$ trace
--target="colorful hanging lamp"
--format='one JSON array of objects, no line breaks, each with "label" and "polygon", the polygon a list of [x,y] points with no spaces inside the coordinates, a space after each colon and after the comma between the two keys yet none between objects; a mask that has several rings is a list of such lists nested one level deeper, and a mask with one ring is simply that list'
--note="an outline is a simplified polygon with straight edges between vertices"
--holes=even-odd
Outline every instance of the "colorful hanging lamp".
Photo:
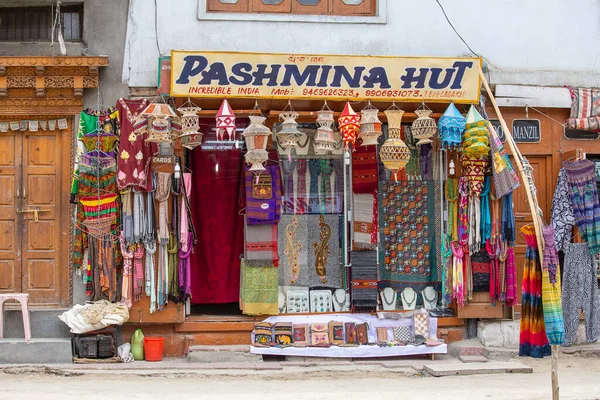
[{"label": "colorful hanging lamp", "polygon": [[379,153],[380,159],[386,168],[390,170],[396,178],[398,172],[404,168],[410,159],[411,153],[405,143],[401,138],[401,122],[404,111],[397,108],[394,103],[393,107],[384,112],[386,116],[388,124],[388,138],[381,147]]},{"label": "colorful hanging lamp", "polygon": [[415,111],[417,118],[411,125],[411,132],[414,139],[418,139],[417,145],[422,145],[432,143],[431,139],[437,132],[437,125],[434,119],[429,116],[432,112],[423,102],[421,106]]},{"label": "colorful hanging lamp", "polygon": [[202,109],[196,106],[189,100],[176,110],[180,113],[179,122],[181,135],[180,133],[179,139],[183,147],[192,150],[201,144],[203,135],[199,130],[199,117],[198,112]]},{"label": "colorful hanging lamp", "polygon": [[346,148],[347,148],[354,144],[357,138],[359,132],[360,126],[360,117],[352,108],[349,102],[347,102],[342,113],[338,119],[339,130]]},{"label": "colorful hanging lamp", "polygon": [[378,117],[379,110],[372,106],[369,100],[367,107],[366,107],[361,111],[360,128],[359,138],[362,140],[362,146],[373,145],[378,145],[378,138],[382,135],[381,128],[381,122]]},{"label": "colorful hanging lamp", "polygon": [[478,195],[482,193],[485,176],[485,171],[488,165],[488,160],[480,159],[475,158],[463,157],[462,162],[462,171],[464,176],[466,176],[469,184],[469,193],[472,195]]},{"label": "colorful hanging lamp", "polygon": [[442,143],[442,148],[445,149],[460,147],[462,139],[462,133],[464,132],[466,124],[466,118],[459,112],[454,103],[450,103],[450,104],[438,122],[439,136]]},{"label": "colorful hanging lamp", "polygon": [[336,142],[333,129],[334,119],[334,112],[329,108],[325,102],[323,109],[317,112],[317,118],[316,122],[318,126],[316,135],[313,140],[314,144],[315,152],[325,153],[334,151]]},{"label": "colorful hanging lamp", "polygon": [[217,113],[216,118],[216,130],[217,140],[223,140],[226,132],[230,141],[235,139],[236,123],[236,117],[227,100],[228,99],[224,99]]},{"label": "colorful hanging lamp", "polygon": [[463,155],[469,158],[476,159],[482,159],[487,158],[490,151],[489,142],[489,132],[487,126],[487,122],[479,113],[474,106],[471,106],[467,114],[466,121],[466,130],[464,134],[462,148],[463,146]]},{"label": "colorful hanging lamp", "polygon": [[170,105],[163,102],[157,102],[153,101],[137,116],[135,127],[136,133],[142,132],[144,130],[148,130],[148,135],[145,142],[168,143],[172,143],[175,138],[175,136],[171,130],[170,123],[171,120],[177,119],[177,115]]},{"label": "colorful hanging lamp", "polygon": [[288,102],[289,110],[285,110],[280,113],[280,119],[283,120],[281,129],[276,135],[279,145],[285,150],[299,147],[299,142],[302,137],[302,133],[298,129],[298,125],[296,121],[299,115],[299,114],[291,108],[291,102]]},{"label": "colorful hanging lamp", "polygon": [[[249,115],[250,123],[242,134],[244,137],[248,151],[245,156],[246,162],[251,165],[250,170],[259,172],[266,170],[263,164],[268,160],[268,153],[266,149],[268,143],[268,139],[271,134],[269,128],[264,125],[265,117],[261,115]],[[260,112],[257,103],[254,109]]]}]

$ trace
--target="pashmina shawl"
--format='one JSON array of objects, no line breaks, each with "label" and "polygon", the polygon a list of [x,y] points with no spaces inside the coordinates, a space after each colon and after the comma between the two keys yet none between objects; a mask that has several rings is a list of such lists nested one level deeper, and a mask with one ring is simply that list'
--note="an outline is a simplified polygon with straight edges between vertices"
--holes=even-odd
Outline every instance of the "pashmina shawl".
[{"label": "pashmina shawl", "polygon": [[265,166],[266,170],[260,174],[267,174],[271,175],[272,195],[270,199],[256,199],[253,194],[253,183],[256,179],[256,175],[246,167],[245,172],[246,206],[246,220],[248,225],[271,224],[277,223],[280,219],[281,197],[281,177],[278,165]]},{"label": "pashmina shawl", "polygon": [[551,345],[562,345],[564,342],[564,325],[561,294],[561,289],[560,266],[554,239],[554,231],[552,226],[544,226],[542,231],[545,245],[543,253],[542,278],[542,302],[544,315],[544,319],[548,340]]},{"label": "pashmina shawl", "polygon": [[377,146],[356,146],[352,152],[352,188],[353,192],[358,194],[369,193],[373,193],[378,187],[377,149]]},{"label": "pashmina shawl", "polygon": [[169,231],[168,224],[169,220],[168,203],[171,187],[171,174],[164,172],[157,172],[157,186],[155,194],[155,198],[159,203],[159,224],[158,237],[161,244],[166,244],[169,239]]}]

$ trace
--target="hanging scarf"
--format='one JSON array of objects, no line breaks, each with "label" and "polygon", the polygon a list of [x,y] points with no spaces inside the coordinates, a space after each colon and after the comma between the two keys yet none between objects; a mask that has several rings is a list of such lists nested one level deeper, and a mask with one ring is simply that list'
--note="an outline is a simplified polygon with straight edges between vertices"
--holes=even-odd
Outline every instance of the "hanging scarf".
[{"label": "hanging scarf", "polygon": [[147,220],[145,213],[145,204],[144,193],[140,191],[134,189],[133,202],[133,239],[135,243],[140,243],[144,241],[147,230],[146,226]]},{"label": "hanging scarf", "polygon": [[182,182],[181,178],[176,178],[173,173],[171,186],[172,204],[171,223],[169,236],[174,235],[177,242],[179,241],[180,221],[180,202],[178,201],[179,197],[183,190],[181,186]]},{"label": "hanging scarf", "polygon": [[169,284],[169,296],[173,301],[178,302],[180,298],[179,287],[178,254],[179,251],[177,239],[173,233],[171,233],[167,249],[168,255]]},{"label": "hanging scarf", "polygon": [[282,160],[281,163],[282,169],[284,176],[284,182],[285,190],[284,194],[288,202],[294,205],[294,214],[296,209],[295,205],[294,192],[294,185],[293,174],[297,164],[296,160],[288,159],[290,160]]},{"label": "hanging scarf", "polygon": [[308,205],[306,197],[306,180],[307,164],[307,160],[303,159],[299,159],[297,162],[297,189],[296,201],[293,206],[298,214],[302,214],[306,213]]},{"label": "hanging scarf", "polygon": [[331,192],[331,176],[333,172],[334,168],[333,160],[322,159],[320,160],[321,182],[321,213],[333,213],[333,198]]},{"label": "hanging scarf", "polygon": [[131,191],[131,188],[121,191],[122,211],[123,240],[128,244],[134,243],[133,211]]},{"label": "hanging scarf", "polygon": [[515,239],[515,224],[513,210],[512,192],[502,197],[502,239],[507,242],[508,246],[513,246]]},{"label": "hanging scarf", "polygon": [[187,252],[190,241],[188,234],[190,230],[190,226],[194,229],[193,222],[189,220],[191,220],[191,213],[188,212],[190,198],[191,194],[192,174],[190,173],[183,173],[183,187],[182,189],[185,197],[181,200],[181,217],[180,230],[179,241],[181,249]]},{"label": "hanging scarf", "polygon": [[473,280],[473,270],[471,261],[471,257],[469,253],[468,245],[464,245],[463,250],[463,270],[464,282],[463,284],[466,289],[466,297],[470,302],[473,298],[473,291],[474,287]]},{"label": "hanging scarf", "polygon": [[134,256],[128,245],[127,246],[125,242],[123,232],[121,235],[120,245],[123,258],[123,274],[122,279],[121,302],[125,304],[130,309],[132,305],[132,260]]},{"label": "hanging scarf", "polygon": [[165,305],[168,301],[168,260],[167,243],[160,243],[158,252],[159,252],[158,266],[157,273],[157,304],[158,310],[162,311]]},{"label": "hanging scarf", "polygon": [[490,240],[488,240],[485,245],[488,255],[490,259],[490,271],[489,290],[490,300],[492,305],[495,305],[500,296],[500,275],[499,266],[500,246],[499,242],[493,242]]},{"label": "hanging scarf", "polygon": [[152,173],[152,190],[147,192],[146,201],[146,216],[147,220],[145,225],[146,231],[144,238],[144,243],[150,243],[154,242],[156,229],[155,208],[154,208],[156,184],[156,177],[154,173]]},{"label": "hanging scarf", "polygon": [[458,232],[458,223],[457,219],[458,215],[457,205],[458,197],[458,180],[455,178],[449,178],[446,182],[445,186],[446,190],[445,191],[446,200],[448,201],[448,231],[451,236],[451,241],[459,241]]},{"label": "hanging scarf", "polygon": [[155,263],[155,259],[154,255],[156,252],[156,242],[153,241],[145,244],[146,255],[145,260],[145,291],[146,295],[150,297],[150,301],[149,312],[152,313],[156,311],[156,292],[155,269],[154,267]]},{"label": "hanging scarf", "polygon": [[507,251],[506,266],[506,306],[513,306],[517,304],[517,293],[516,280],[517,282],[515,259],[514,251],[512,247],[509,247]]},{"label": "hanging scarf", "polygon": [[321,166],[320,164],[320,160],[316,159],[312,159],[308,161],[309,166],[310,180],[309,203],[309,213],[317,213],[319,210],[319,191],[318,180],[320,173]]},{"label": "hanging scarf", "polygon": [[334,165],[335,177],[335,194],[334,198],[335,202],[334,213],[338,213],[338,214],[343,212],[343,182],[344,166],[342,158],[333,160]]},{"label": "hanging scarf", "polygon": [[141,296],[144,286],[144,274],[142,262],[144,255],[144,246],[140,244],[136,244],[136,247],[133,253],[133,300],[139,303]]},{"label": "hanging scarf", "polygon": [[458,224],[457,228],[458,240],[462,245],[468,243],[469,232],[468,209],[468,182],[466,177],[461,177],[458,181],[458,191],[460,195],[459,205],[458,210]]},{"label": "hanging scarf", "polygon": [[423,180],[433,180],[433,173],[431,165],[432,163],[432,144],[425,144],[420,147],[420,153],[419,158],[421,173]]},{"label": "hanging scarf", "polygon": [[452,278],[452,293],[458,304],[461,309],[464,306],[466,297],[465,295],[464,280],[463,259],[464,253],[462,248],[459,243],[453,242],[451,245],[452,255],[453,253]]},{"label": "hanging scarf", "polygon": [[506,281],[506,267],[507,253],[508,247],[506,242],[502,241],[500,237],[496,237],[499,242],[500,249],[498,258],[499,266],[499,271],[500,291],[499,298],[502,302],[506,301],[506,290],[507,286]]},{"label": "hanging scarf", "polygon": [[[191,271],[190,258],[192,249],[191,247],[186,251],[180,250],[179,255],[179,291],[181,300],[185,302],[191,297]],[[190,232],[188,240],[192,240]]]},{"label": "hanging scarf", "polygon": [[501,238],[501,230],[502,226],[501,221],[501,199],[496,198],[490,193],[491,207],[491,238],[494,242],[497,238]]},{"label": "hanging scarf", "polygon": [[442,284],[442,298],[444,306],[448,305],[452,302],[453,294],[453,280],[452,282],[453,274],[453,255],[452,248],[450,244],[450,235],[446,235],[442,243],[443,271]]},{"label": "hanging scarf", "polygon": [[491,236],[492,225],[491,221],[490,198],[489,198],[491,187],[491,181],[490,176],[486,176],[484,180],[483,190],[480,195],[480,209],[481,215],[480,219],[481,223],[481,243],[485,243]]},{"label": "hanging scarf", "polygon": [[170,193],[171,185],[170,173],[162,172],[157,172],[157,186],[155,196],[156,199],[159,203],[159,222],[158,237],[161,244],[165,244],[169,241],[168,214],[168,201]]}]

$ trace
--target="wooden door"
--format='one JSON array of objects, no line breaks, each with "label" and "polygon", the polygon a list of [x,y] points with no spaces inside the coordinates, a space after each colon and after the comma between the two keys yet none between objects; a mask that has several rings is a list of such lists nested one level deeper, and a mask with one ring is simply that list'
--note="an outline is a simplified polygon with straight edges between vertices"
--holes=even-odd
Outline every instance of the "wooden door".
[{"label": "wooden door", "polygon": [[[513,193],[514,214],[515,218],[516,237],[514,249],[517,273],[517,282],[518,304],[514,309],[516,319],[520,315],[521,307],[521,292],[526,249],[526,245],[524,237],[520,232],[520,228],[525,225],[533,223],[530,208],[525,190],[524,182],[521,182],[521,186]],[[533,168],[533,174],[535,183],[537,190],[537,197],[539,205],[544,215],[548,221],[551,206],[553,189],[554,187],[552,173],[552,157],[544,155],[526,156]]]},{"label": "wooden door", "polygon": [[68,248],[69,244],[68,227],[69,210],[68,193],[70,171],[69,130],[62,131],[18,132],[0,136],[0,290],[6,292],[21,292],[30,294],[29,302],[33,306],[56,307],[69,305]]}]

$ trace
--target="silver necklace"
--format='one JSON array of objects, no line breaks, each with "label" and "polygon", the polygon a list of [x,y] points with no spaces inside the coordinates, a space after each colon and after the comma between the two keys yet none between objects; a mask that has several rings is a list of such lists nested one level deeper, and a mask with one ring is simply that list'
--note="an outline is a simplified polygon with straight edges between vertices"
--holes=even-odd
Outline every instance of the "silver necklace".
[{"label": "silver necklace", "polygon": [[346,295],[344,291],[344,297],[342,301],[340,302],[336,294],[338,292],[337,290],[333,292],[333,298],[336,304],[339,308],[340,310],[343,309],[344,303],[345,305]]},{"label": "silver necklace", "polygon": [[392,299],[393,300],[389,301],[388,300],[385,293],[386,292],[385,289],[382,292],[382,296],[386,305],[391,306],[393,305],[395,301],[394,297],[396,296],[392,295]]},{"label": "silver necklace", "polygon": [[417,297],[416,291],[415,293],[413,290],[414,296],[412,300],[413,301],[407,301],[406,296],[403,291],[402,296],[402,298],[405,305],[406,303],[406,305],[408,309],[412,309],[412,308],[416,301]]},{"label": "silver necklace", "polygon": [[424,298],[431,306],[436,305],[437,301],[437,292],[434,291],[434,294],[433,299],[428,298],[424,289],[422,292],[423,299]]}]

